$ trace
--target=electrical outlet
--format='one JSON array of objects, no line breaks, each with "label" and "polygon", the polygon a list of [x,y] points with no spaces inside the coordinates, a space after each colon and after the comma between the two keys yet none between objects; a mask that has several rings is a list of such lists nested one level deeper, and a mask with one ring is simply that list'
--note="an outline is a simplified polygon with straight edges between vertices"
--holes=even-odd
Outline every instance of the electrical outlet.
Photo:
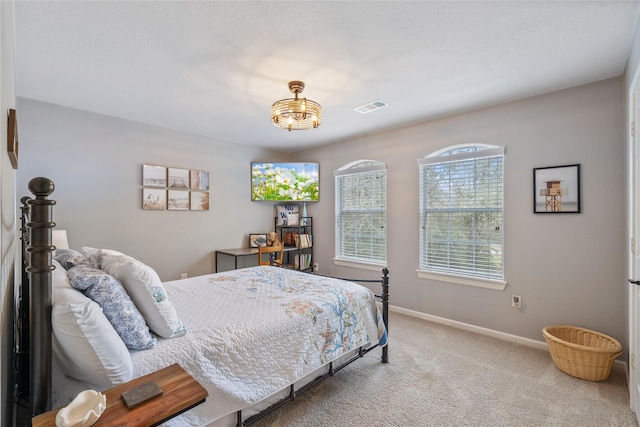
[{"label": "electrical outlet", "polygon": [[512,295],[512,307],[520,310],[522,301],[521,300],[521,296],[517,295]]},{"label": "electrical outlet", "polygon": [[185,279],[188,278],[188,274],[186,273],[182,273],[180,277],[181,279]]},{"label": "electrical outlet", "polygon": [[319,270],[319,265],[318,263],[314,263],[313,266],[313,270],[314,272],[318,272]]}]

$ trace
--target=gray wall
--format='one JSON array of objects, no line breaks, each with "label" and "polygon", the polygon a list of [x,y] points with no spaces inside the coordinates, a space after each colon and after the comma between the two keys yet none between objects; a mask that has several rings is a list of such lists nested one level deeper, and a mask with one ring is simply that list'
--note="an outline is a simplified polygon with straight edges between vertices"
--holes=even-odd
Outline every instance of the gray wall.
[{"label": "gray wall", "polygon": [[[78,249],[82,246],[116,249],[132,256],[153,267],[164,281],[179,279],[182,272],[192,276],[214,272],[214,250],[248,246],[248,232],[269,232],[273,227],[274,204],[250,201],[250,160],[286,160],[286,154],[218,141],[203,137],[26,99],[18,98],[21,127],[21,165],[18,172],[18,195],[26,194],[28,181],[35,176],[44,176],[53,180],[56,185],[52,198],[57,201],[54,212],[57,229],[67,229],[70,247]],[[210,171],[210,211],[156,211],[142,210],[142,164],[151,164]]]},{"label": "gray wall", "polygon": [[0,122],[0,144],[2,154],[0,158],[0,214],[2,226],[0,230],[1,253],[0,276],[0,426],[12,426],[13,379],[13,359],[14,273],[16,238],[15,223],[16,219],[15,208],[16,201],[15,194],[15,174],[6,151],[7,131],[6,113],[8,109],[16,107],[14,76],[13,2],[0,2],[0,54],[0,109],[3,118]]},{"label": "gray wall", "polygon": [[[623,81],[617,78],[367,136],[344,142],[296,153],[294,157],[318,160],[321,165],[321,201],[308,207],[309,212],[314,218],[314,256],[322,272],[350,276],[361,273],[353,268],[333,266],[334,246],[334,210],[333,171],[352,161],[365,158],[382,161],[387,165],[388,205],[388,265],[391,272],[391,304],[412,310],[537,340],[542,340],[541,329],[548,324],[568,323],[598,330],[617,338],[626,347],[626,302],[625,159]],[[486,143],[505,147],[505,275],[508,285],[502,292],[418,278],[418,172],[417,159],[443,147],[464,143]],[[532,168],[576,163],[582,164],[582,192],[583,214],[544,215],[532,213]],[[524,307],[519,311],[511,307],[512,294],[521,295]]]},{"label": "gray wall", "polygon": [[[296,153],[292,159],[320,161],[321,201],[307,206],[314,219],[314,255],[322,273],[377,276],[375,272],[362,272],[332,265],[334,211],[333,170],[351,161],[366,158],[386,162],[388,173],[388,250],[393,289],[392,302],[396,306],[541,341],[541,327],[554,323],[571,323],[606,332],[626,344],[625,241],[625,157],[622,77],[410,126]],[[273,205],[249,202],[249,161],[264,159],[285,159],[285,155],[19,98],[22,149],[17,194],[24,194],[28,179],[42,174],[56,181],[56,223],[68,230],[71,247],[86,245],[119,249],[156,268],[164,280],[177,279],[182,271],[192,275],[213,272],[213,250],[246,245],[247,233],[272,229]],[[507,289],[503,292],[417,279],[418,179],[417,159],[445,146],[473,142],[506,146],[505,248]],[[207,170],[211,172],[211,210],[207,212],[163,212],[141,210],[141,164],[148,163]],[[532,168],[577,163],[582,164],[583,214],[539,215],[532,214]],[[522,295],[523,310],[511,309],[511,294]]]},{"label": "gray wall", "polygon": [[633,79],[637,70],[640,65],[640,26],[636,26],[632,45],[624,76],[625,82],[625,86],[628,92],[633,82]]}]

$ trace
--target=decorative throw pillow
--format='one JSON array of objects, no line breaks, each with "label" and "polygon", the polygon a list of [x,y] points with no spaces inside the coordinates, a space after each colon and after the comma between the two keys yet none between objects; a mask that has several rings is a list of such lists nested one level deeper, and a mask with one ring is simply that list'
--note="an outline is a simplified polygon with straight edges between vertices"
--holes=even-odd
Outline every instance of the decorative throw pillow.
[{"label": "decorative throw pillow", "polygon": [[103,310],[105,315],[129,349],[138,350],[149,349],[155,345],[156,339],[152,337],[143,317],[134,304],[121,283],[116,278],[93,266],[81,265],[70,269],[68,273],[71,286],[82,291],[86,295],[97,303]]},{"label": "decorative throw pillow", "polygon": [[67,270],[76,266],[83,265],[94,265],[89,259],[79,252],[75,250],[69,249],[57,249],[53,259],[57,261]]},{"label": "decorative throw pillow", "polygon": [[277,225],[298,226],[299,206],[294,204],[289,204],[287,205],[276,205],[278,222],[277,221]]},{"label": "decorative throw pillow", "polygon": [[107,272],[120,280],[144,317],[151,330],[158,335],[165,338],[177,337],[186,334],[187,329],[179,318],[173,305],[170,301],[158,275],[152,268],[129,256],[123,255],[109,255],[103,253],[101,257],[101,266]]},{"label": "decorative throw pillow", "polygon": [[99,306],[79,291],[70,287],[59,286],[57,290],[52,311],[53,347],[53,353],[60,363],[63,370],[68,376],[106,388],[128,381],[133,377],[133,369],[130,354],[124,343],[117,334]]}]

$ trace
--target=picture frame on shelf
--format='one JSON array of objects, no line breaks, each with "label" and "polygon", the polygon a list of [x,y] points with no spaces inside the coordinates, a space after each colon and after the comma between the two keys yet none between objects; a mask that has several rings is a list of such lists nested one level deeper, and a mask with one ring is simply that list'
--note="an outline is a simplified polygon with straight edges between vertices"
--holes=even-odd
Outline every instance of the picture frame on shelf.
[{"label": "picture frame on shelf", "polygon": [[287,224],[285,225],[292,226],[298,226],[299,224],[299,214],[295,213],[289,213],[287,217]]},{"label": "picture frame on shelf", "polygon": [[581,196],[580,173],[580,164],[573,164],[569,165],[555,166],[536,168],[533,169],[533,208],[535,214],[551,214],[574,213],[581,213]]},{"label": "picture frame on shelf", "polygon": [[249,247],[252,248],[256,248],[260,246],[266,246],[267,244],[267,233],[252,233],[250,234],[249,235]]}]

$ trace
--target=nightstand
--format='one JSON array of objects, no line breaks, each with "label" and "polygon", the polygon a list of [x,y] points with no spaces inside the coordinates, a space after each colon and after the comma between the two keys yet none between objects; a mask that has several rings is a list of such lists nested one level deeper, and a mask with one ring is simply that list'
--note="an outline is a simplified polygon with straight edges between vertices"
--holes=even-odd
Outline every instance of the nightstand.
[{"label": "nightstand", "polygon": [[[107,409],[93,426],[105,425],[122,426],[126,425],[149,426],[157,425],[186,411],[204,402],[209,394],[193,377],[176,363],[167,367],[117,386],[103,392],[106,396]],[[157,383],[163,391],[162,395],[132,409],[128,409],[121,397],[122,393],[126,392],[134,387],[150,381]],[[55,426],[55,419],[59,408],[33,417],[32,427],[49,426]]]}]

